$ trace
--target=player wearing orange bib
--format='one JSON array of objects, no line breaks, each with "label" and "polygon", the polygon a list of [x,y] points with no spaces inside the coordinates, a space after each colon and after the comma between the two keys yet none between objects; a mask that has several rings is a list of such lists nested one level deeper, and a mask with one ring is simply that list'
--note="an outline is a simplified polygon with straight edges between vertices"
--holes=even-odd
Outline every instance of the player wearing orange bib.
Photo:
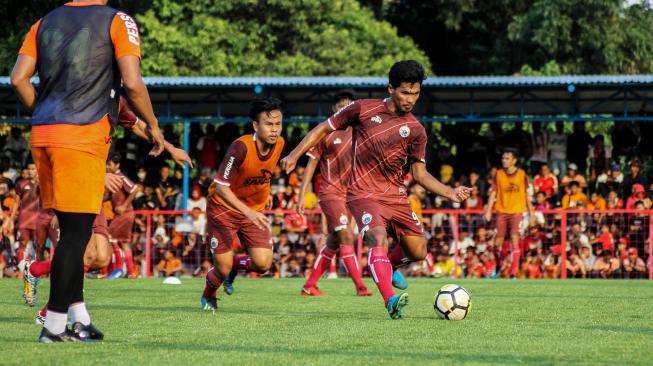
[{"label": "player wearing orange bib", "polygon": [[532,217],[533,212],[533,208],[527,192],[528,184],[528,179],[525,171],[516,166],[517,160],[517,152],[511,149],[507,149],[503,154],[502,159],[503,168],[497,172],[489,198],[485,219],[490,223],[491,217],[491,211],[494,206],[496,213],[496,248],[502,248],[508,228],[510,231],[510,238],[512,250],[511,259],[511,277],[516,278],[521,252],[519,244],[520,239],[519,226],[524,214],[528,211]]},{"label": "player wearing orange bib", "polygon": [[[217,310],[216,292],[218,288],[224,283],[225,292],[230,295],[233,291],[233,282],[238,270],[253,271],[264,274],[271,268],[273,256],[271,234],[269,228],[269,220],[262,212],[266,207],[270,193],[270,179],[283,150],[284,140],[280,135],[282,130],[281,102],[273,97],[254,100],[249,111],[253,124],[255,134],[242,136],[231,144],[209,191],[211,196],[207,208],[208,221],[206,228],[206,235],[214,255],[214,267],[209,270],[206,277],[206,285],[201,300],[201,307],[206,310]],[[236,239],[247,249],[248,255],[234,256],[232,247]]]}]

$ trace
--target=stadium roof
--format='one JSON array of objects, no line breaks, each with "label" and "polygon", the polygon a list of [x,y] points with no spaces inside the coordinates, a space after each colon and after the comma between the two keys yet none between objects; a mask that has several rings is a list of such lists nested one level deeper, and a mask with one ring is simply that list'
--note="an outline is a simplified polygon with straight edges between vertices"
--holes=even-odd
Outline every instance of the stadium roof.
[{"label": "stadium roof", "polygon": [[[432,77],[424,81],[421,99],[414,113],[424,121],[461,121],[465,122],[535,120],[545,121],[564,120],[598,121],[607,120],[653,120],[649,115],[653,115],[653,75],[572,75],[548,77],[496,76]],[[201,121],[246,122],[248,102],[258,95],[275,95],[285,102],[286,116],[296,121],[318,121],[331,112],[331,99],[334,92],[343,88],[355,88],[360,98],[378,98],[387,96],[387,78],[380,77],[145,77],[157,114],[167,120],[187,119]],[[24,116],[19,103],[11,88],[8,77],[0,77],[0,115],[12,118]]]}]

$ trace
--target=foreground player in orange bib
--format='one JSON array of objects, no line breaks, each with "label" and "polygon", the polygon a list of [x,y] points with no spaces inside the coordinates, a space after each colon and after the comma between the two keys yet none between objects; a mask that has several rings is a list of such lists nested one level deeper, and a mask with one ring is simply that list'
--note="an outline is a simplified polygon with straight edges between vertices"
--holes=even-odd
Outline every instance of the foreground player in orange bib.
[{"label": "foreground player in orange bib", "polygon": [[[415,181],[428,190],[457,202],[467,199],[471,190],[466,187],[451,188],[442,184],[426,170],[425,155],[427,136],[424,128],[411,112],[420,95],[422,81],[426,78],[422,65],[414,60],[396,62],[389,71],[388,99],[357,100],[341,110],[309,132],[295,149],[281,161],[282,168],[288,173],[293,170],[299,157],[336,130],[344,130],[351,126],[353,133],[353,166],[347,189],[347,201],[348,207],[355,219],[365,242],[370,248],[368,261],[371,274],[384,300],[385,306],[392,320],[404,317],[403,309],[408,303],[408,294],[395,295],[393,291],[393,268],[412,261],[424,259],[427,253],[426,241],[419,218],[411,209],[403,179],[409,169]],[[398,244],[388,258],[388,230],[395,233],[398,238]]]},{"label": "foreground player in orange bib", "polygon": [[[355,238],[351,229],[350,220],[351,215],[346,205],[346,187],[352,163],[351,152],[352,130],[349,128],[343,131],[336,131],[323,140],[318,145],[306,153],[310,158],[306,168],[299,194],[300,199],[296,211],[302,216],[304,205],[303,197],[313,177],[314,173],[319,163],[321,178],[321,182],[318,194],[320,206],[326,219],[329,234],[325,245],[316,258],[314,267],[300,293],[305,296],[320,296],[321,292],[317,286],[319,280],[330,266],[339,249],[341,259],[345,265],[356,287],[357,296],[368,296],[372,295],[363,282],[361,274],[353,244]],[[353,90],[344,90],[336,93],[333,113],[353,102],[355,98]]]},{"label": "foreground player in orange bib", "polygon": [[[206,277],[206,284],[201,300],[202,310],[217,310],[217,289],[224,283],[227,294],[233,293],[233,282],[238,270],[251,271],[265,273],[271,268],[273,257],[272,242],[268,219],[262,212],[266,207],[270,193],[270,179],[282,153],[284,141],[280,135],[282,130],[282,119],[281,102],[274,98],[263,98],[252,101],[249,115],[253,122],[254,134],[242,136],[231,144],[222,162],[218,172],[210,189],[210,197],[207,208],[206,237],[210,244],[214,257],[214,267],[209,270]],[[247,249],[248,255],[234,256],[232,247],[236,239]]]}]

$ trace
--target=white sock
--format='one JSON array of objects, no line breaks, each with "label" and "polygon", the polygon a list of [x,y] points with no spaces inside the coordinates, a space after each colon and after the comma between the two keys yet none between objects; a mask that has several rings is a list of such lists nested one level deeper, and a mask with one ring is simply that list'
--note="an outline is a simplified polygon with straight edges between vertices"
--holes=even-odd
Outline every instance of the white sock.
[{"label": "white sock", "polygon": [[87,310],[84,302],[79,302],[69,306],[69,313],[71,316],[71,322],[73,323],[78,322],[84,325],[89,325],[91,322],[90,316]]},{"label": "white sock", "polygon": [[66,327],[67,317],[67,313],[63,313],[55,312],[47,309],[44,327],[51,333],[57,335],[63,333]]}]

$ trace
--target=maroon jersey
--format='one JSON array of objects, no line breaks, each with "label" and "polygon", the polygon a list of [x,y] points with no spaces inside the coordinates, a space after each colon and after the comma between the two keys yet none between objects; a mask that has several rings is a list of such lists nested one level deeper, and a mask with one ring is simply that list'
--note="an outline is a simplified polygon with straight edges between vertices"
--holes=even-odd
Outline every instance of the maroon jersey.
[{"label": "maroon jersey", "polygon": [[412,114],[398,115],[389,111],[384,99],[368,99],[353,102],[336,113],[328,119],[329,125],[335,130],[344,130],[350,125],[353,129],[352,139],[353,151],[353,167],[348,186],[348,201],[372,197],[379,200],[390,201],[405,200],[406,192],[404,181],[407,165],[418,161],[425,162],[425,150],[427,139],[425,130],[421,124]]},{"label": "maroon jersey", "polygon": [[[114,174],[122,176],[122,188],[111,195],[111,202],[114,209],[119,206],[123,204],[127,199],[130,194],[134,192],[137,188],[135,184],[132,181],[119,171]],[[130,203],[122,214],[133,211],[133,205]]]},{"label": "maroon jersey", "polygon": [[317,145],[306,153],[313,159],[319,160],[320,164],[320,172],[322,178],[318,194],[321,201],[325,201],[331,198],[342,199],[346,198],[348,180],[351,170],[352,154],[351,150],[352,136],[351,128],[343,131],[336,131],[332,133],[324,139]]},{"label": "maroon jersey", "polygon": [[21,229],[36,229],[36,220],[39,209],[39,197],[36,184],[30,179],[24,179],[19,181],[15,189],[16,193],[20,198],[20,204],[18,216],[18,227]]}]

